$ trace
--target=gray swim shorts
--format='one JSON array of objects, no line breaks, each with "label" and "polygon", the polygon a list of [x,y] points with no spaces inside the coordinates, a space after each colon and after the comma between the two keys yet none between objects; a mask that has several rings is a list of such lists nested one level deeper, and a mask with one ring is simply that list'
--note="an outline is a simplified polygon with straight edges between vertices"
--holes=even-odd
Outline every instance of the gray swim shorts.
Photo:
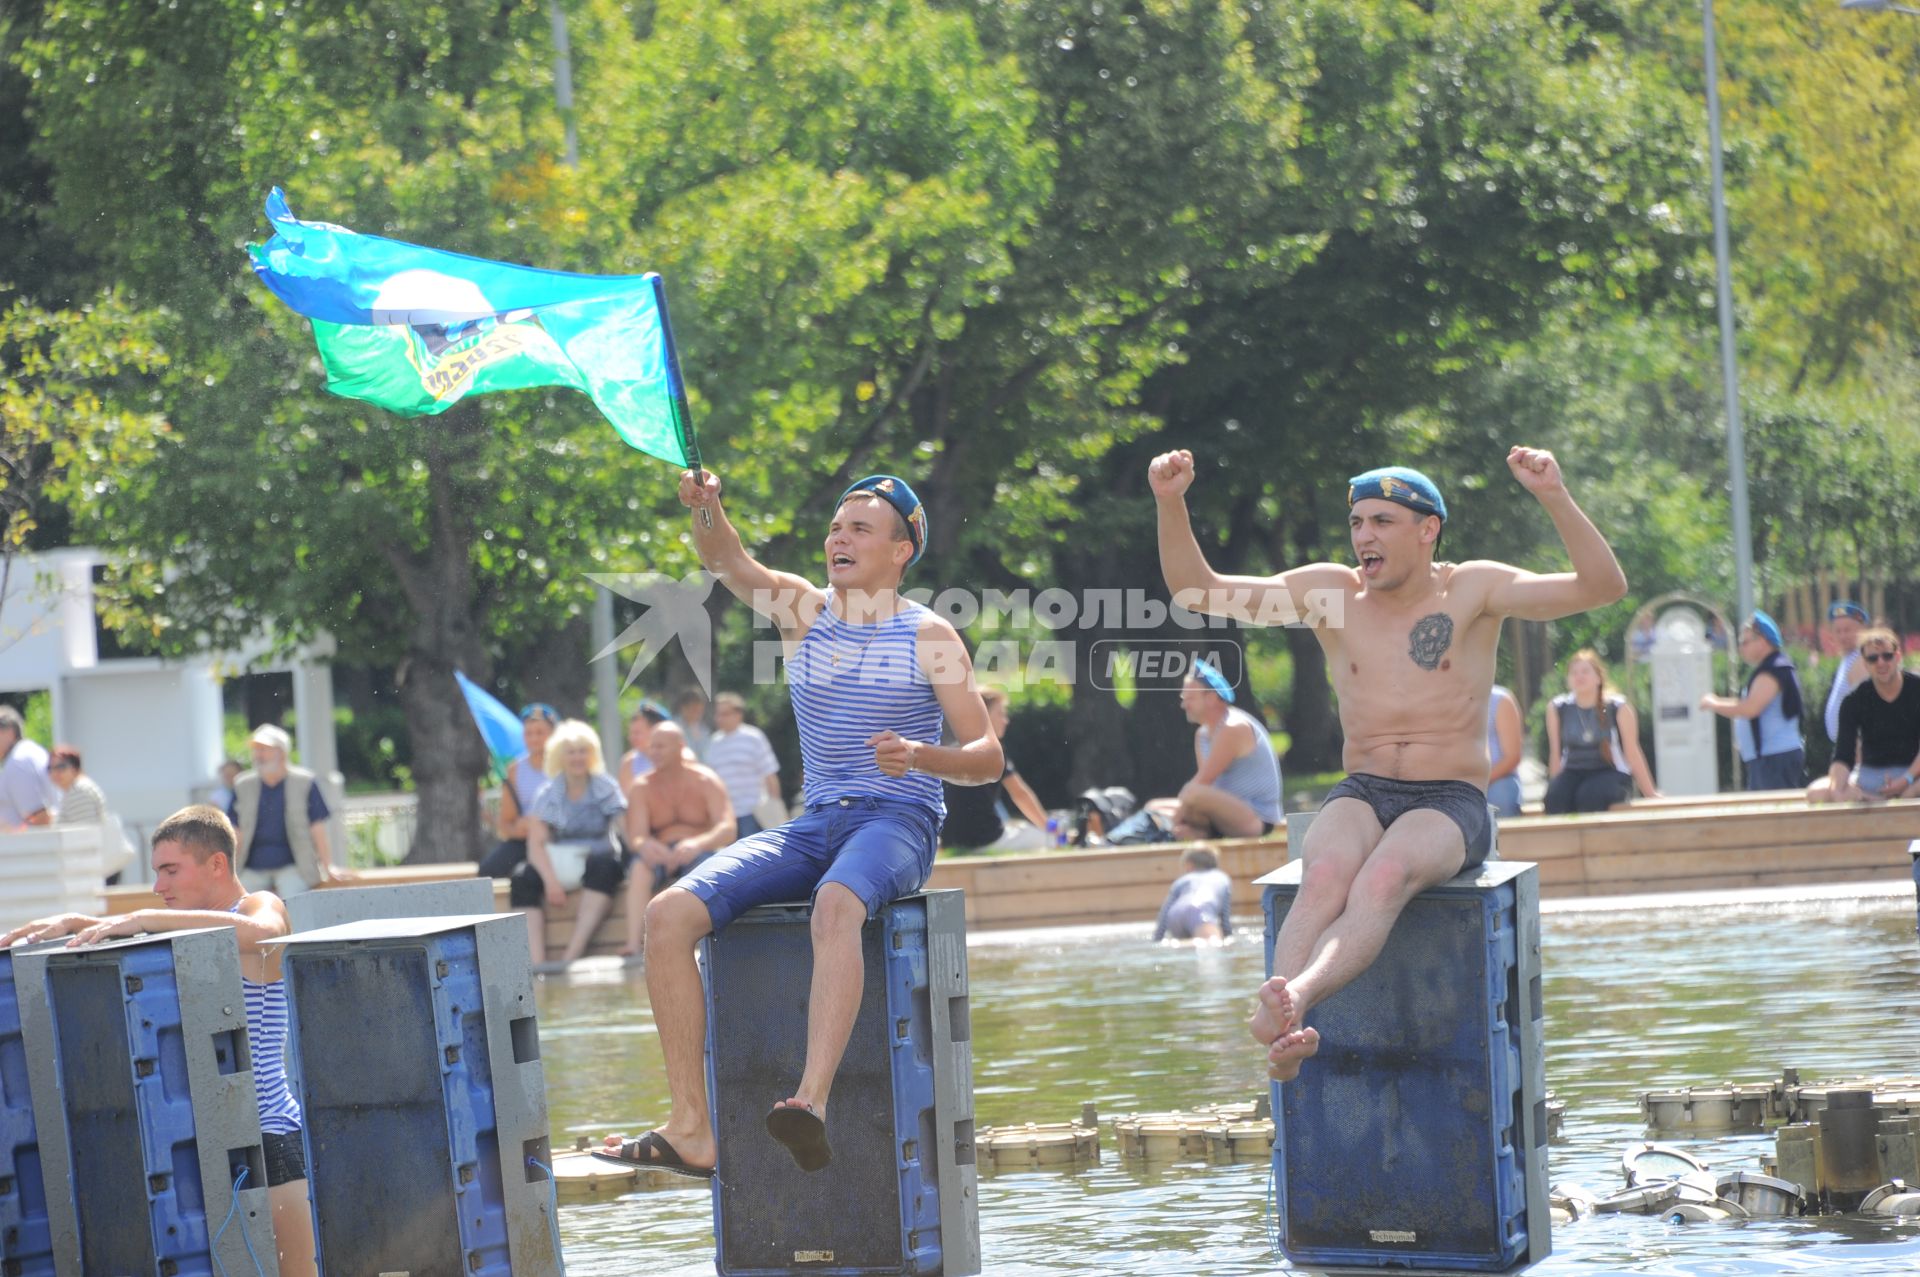
[{"label": "gray swim shorts", "polygon": [[1493,843],[1486,794],[1476,786],[1462,781],[1420,781],[1398,780],[1365,773],[1353,773],[1339,783],[1328,793],[1326,804],[1340,798],[1354,798],[1369,804],[1384,830],[1409,811],[1434,810],[1448,817],[1462,832],[1467,847],[1463,870],[1477,867],[1485,861]]}]

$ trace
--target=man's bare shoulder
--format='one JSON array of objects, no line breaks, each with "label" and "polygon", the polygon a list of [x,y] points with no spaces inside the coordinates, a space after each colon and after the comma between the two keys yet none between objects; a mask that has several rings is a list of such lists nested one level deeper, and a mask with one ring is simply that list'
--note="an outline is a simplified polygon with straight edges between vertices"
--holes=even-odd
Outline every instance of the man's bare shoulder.
[{"label": "man's bare shoulder", "polygon": [[1442,570],[1442,585],[1452,594],[1476,606],[1484,603],[1490,591],[1525,574],[1525,570],[1501,561],[1480,559],[1453,564],[1435,565]]},{"label": "man's bare shoulder", "polygon": [[960,643],[960,637],[955,627],[945,618],[929,609],[924,609],[916,633],[916,640],[923,643]]},{"label": "man's bare shoulder", "polygon": [[686,769],[704,785],[725,785],[716,771],[704,763],[693,762],[685,764]]},{"label": "man's bare shoulder", "polygon": [[1357,568],[1331,562],[1321,561],[1289,569],[1279,575],[1290,587],[1309,589],[1338,589],[1348,593],[1358,593],[1363,585],[1363,579]]}]

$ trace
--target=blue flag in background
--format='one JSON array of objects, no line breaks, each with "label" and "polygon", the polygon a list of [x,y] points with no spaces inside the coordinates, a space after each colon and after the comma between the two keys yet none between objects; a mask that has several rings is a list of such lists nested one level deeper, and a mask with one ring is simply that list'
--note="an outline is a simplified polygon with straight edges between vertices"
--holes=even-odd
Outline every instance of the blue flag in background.
[{"label": "blue flag in background", "polygon": [[272,190],[265,208],[275,233],[268,243],[249,247],[254,270],[273,293],[311,322],[331,392],[409,416],[439,414],[470,393],[567,385],[587,394],[630,447],[682,466],[698,466],[698,453],[659,276],[590,276],[519,266],[396,241],[293,217],[280,189]]},{"label": "blue flag in background", "polygon": [[517,715],[505,705],[456,669],[455,676],[476,724],[487,745],[496,776],[504,776],[507,765],[526,755],[522,725]]}]

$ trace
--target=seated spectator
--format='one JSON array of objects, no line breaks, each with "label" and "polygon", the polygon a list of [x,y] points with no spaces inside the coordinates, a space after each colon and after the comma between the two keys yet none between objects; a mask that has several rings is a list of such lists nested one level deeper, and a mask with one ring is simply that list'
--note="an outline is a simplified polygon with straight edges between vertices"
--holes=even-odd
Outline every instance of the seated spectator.
[{"label": "seated spectator", "polygon": [[527,917],[531,955],[536,965],[545,969],[545,919],[541,904],[563,906],[567,892],[577,885],[582,891],[562,966],[583,956],[598,927],[610,911],[625,874],[627,856],[619,831],[628,804],[617,783],[606,773],[597,733],[585,722],[566,719],[555,728],[546,749],[549,779],[535,798],[527,828],[527,861],[514,871],[510,899]]},{"label": "seated spectator", "polygon": [[1647,797],[1660,797],[1639,743],[1637,717],[1631,704],[1608,688],[1606,667],[1594,649],[1582,649],[1569,660],[1567,671],[1568,692],[1552,699],[1547,713],[1550,777],[1544,808],[1550,814],[1603,811],[1628,797],[1635,782]]},{"label": "seated spectator", "polygon": [[1861,633],[1858,649],[1870,677],[1842,699],[1832,762],[1828,775],[1809,787],[1808,797],[1811,802],[1882,801],[1899,798],[1920,798],[1920,675],[1901,669],[1899,638],[1890,628],[1872,628]]},{"label": "seated spectator", "polygon": [[[1047,812],[1020,774],[1003,744],[1003,771],[998,784],[975,786],[943,783],[946,814],[939,841],[943,847],[959,852],[1036,850],[1047,846]],[[995,737],[1002,740],[1010,723],[1007,694],[1000,688],[982,688],[981,693]],[[1012,819],[1005,805],[1010,802],[1025,820]]]},{"label": "seated spectator", "polygon": [[0,705],[0,831],[11,831],[51,824],[59,802],[59,792],[49,776],[47,752],[43,747],[26,737],[24,720],[18,710],[9,705]]},{"label": "seated spectator", "polygon": [[670,720],[671,715],[655,701],[645,700],[628,720],[627,731],[628,749],[623,755],[616,770],[616,779],[624,789],[631,789],[632,782],[652,769],[652,763],[647,752],[647,743],[655,726]]},{"label": "seated spectator", "polygon": [[1194,743],[1197,771],[1175,800],[1157,799],[1149,807],[1170,812],[1174,837],[1184,840],[1207,837],[1250,838],[1265,836],[1281,819],[1282,774],[1265,725],[1247,711],[1235,707],[1236,692],[1221,673],[1206,661],[1195,661],[1194,672],[1184,682],[1179,702],[1189,721],[1197,726]]},{"label": "seated spectator", "polygon": [[254,768],[236,778],[234,803],[227,814],[238,831],[235,864],[240,879],[249,892],[270,891],[284,899],[343,875],[332,866],[326,826],[330,813],[314,773],[287,763],[292,738],[276,725],[261,725],[254,730],[249,742]]},{"label": "seated spectator", "polygon": [[107,805],[103,792],[91,778],[83,774],[81,756],[75,747],[60,744],[50,753],[49,776],[53,783],[62,793],[54,820],[55,825],[104,824],[107,818]]},{"label": "seated spectator", "polygon": [[1152,940],[1221,940],[1231,931],[1231,878],[1219,867],[1215,850],[1203,844],[1190,848],[1181,859],[1185,872],[1171,885],[1158,916]]},{"label": "seated spectator", "polygon": [[779,778],[780,764],[766,735],[757,727],[747,722],[745,701],[737,693],[723,692],[714,699],[715,729],[707,747],[705,762],[725,784],[737,827],[736,837],[743,838],[759,832],[763,826],[753,813],[766,800],[783,803]]},{"label": "seated spectator", "polygon": [[49,776],[62,795],[55,819],[56,826],[95,826],[101,830],[101,872],[110,886],[117,882],[121,872],[136,856],[135,850],[127,839],[121,820],[110,812],[103,792],[91,778],[83,773],[81,755],[72,745],[59,745],[50,753]]},{"label": "seated spectator", "polygon": [[1858,647],[1861,633],[1870,623],[1870,617],[1863,607],[1851,601],[1839,600],[1828,608],[1829,641],[1839,660],[1824,708],[1823,723],[1829,743],[1837,740],[1839,732],[1839,707],[1844,698],[1869,677],[1868,665],[1861,659]]},{"label": "seated spectator", "polygon": [[[527,859],[531,809],[549,779],[545,766],[548,743],[561,719],[554,707],[537,701],[522,708],[520,716],[524,754],[507,765],[496,816],[496,834],[500,840],[483,858],[477,871],[480,877],[512,879]],[[516,907],[531,907],[540,904],[540,886],[537,874],[515,883],[520,898],[509,898]]]},{"label": "seated spectator", "polygon": [[210,793],[208,804],[224,811],[231,807],[234,797],[234,785],[243,769],[240,763],[230,758],[222,761],[217,771],[218,783]]},{"label": "seated spectator", "polygon": [[696,761],[704,761],[712,730],[705,721],[707,698],[699,689],[690,687],[682,691],[673,701],[673,718],[682,730],[688,747],[694,753]]},{"label": "seated spectator", "polygon": [[1502,816],[1517,817],[1521,812],[1522,798],[1518,769],[1522,760],[1524,737],[1522,717],[1517,700],[1507,688],[1496,684],[1492,687],[1488,710],[1487,740],[1491,765],[1487,795],[1489,804]]},{"label": "seated spectator", "polygon": [[1753,667],[1739,698],[1704,695],[1698,703],[1702,709],[1734,720],[1733,732],[1745,769],[1747,790],[1799,789],[1806,783],[1802,718],[1803,698],[1797,670],[1782,650],[1782,637],[1775,621],[1765,611],[1757,611],[1738,634],[1738,654]]},{"label": "seated spectator", "polygon": [[644,953],[645,910],[652,897],[713,854],[736,841],[737,821],[724,783],[711,768],[690,759],[679,724],[671,721],[655,726],[648,745],[654,769],[633,783],[626,821],[627,841],[640,863],[632,865],[627,890],[625,957],[636,958]]}]

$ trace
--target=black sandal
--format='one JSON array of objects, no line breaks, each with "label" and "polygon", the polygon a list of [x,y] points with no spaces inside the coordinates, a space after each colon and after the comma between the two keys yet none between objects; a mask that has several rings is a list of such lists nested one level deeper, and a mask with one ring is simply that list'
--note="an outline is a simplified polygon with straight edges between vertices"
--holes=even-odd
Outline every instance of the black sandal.
[{"label": "black sandal", "polygon": [[618,1153],[597,1149],[589,1150],[594,1157],[624,1166],[656,1169],[691,1178],[709,1180],[713,1178],[715,1171],[711,1168],[694,1166],[686,1162],[674,1147],[657,1131],[652,1131],[636,1140],[622,1140]]},{"label": "black sandal", "polygon": [[810,1106],[780,1104],[770,1110],[764,1123],[770,1136],[787,1148],[802,1172],[815,1172],[830,1164],[832,1154],[824,1121]]}]

